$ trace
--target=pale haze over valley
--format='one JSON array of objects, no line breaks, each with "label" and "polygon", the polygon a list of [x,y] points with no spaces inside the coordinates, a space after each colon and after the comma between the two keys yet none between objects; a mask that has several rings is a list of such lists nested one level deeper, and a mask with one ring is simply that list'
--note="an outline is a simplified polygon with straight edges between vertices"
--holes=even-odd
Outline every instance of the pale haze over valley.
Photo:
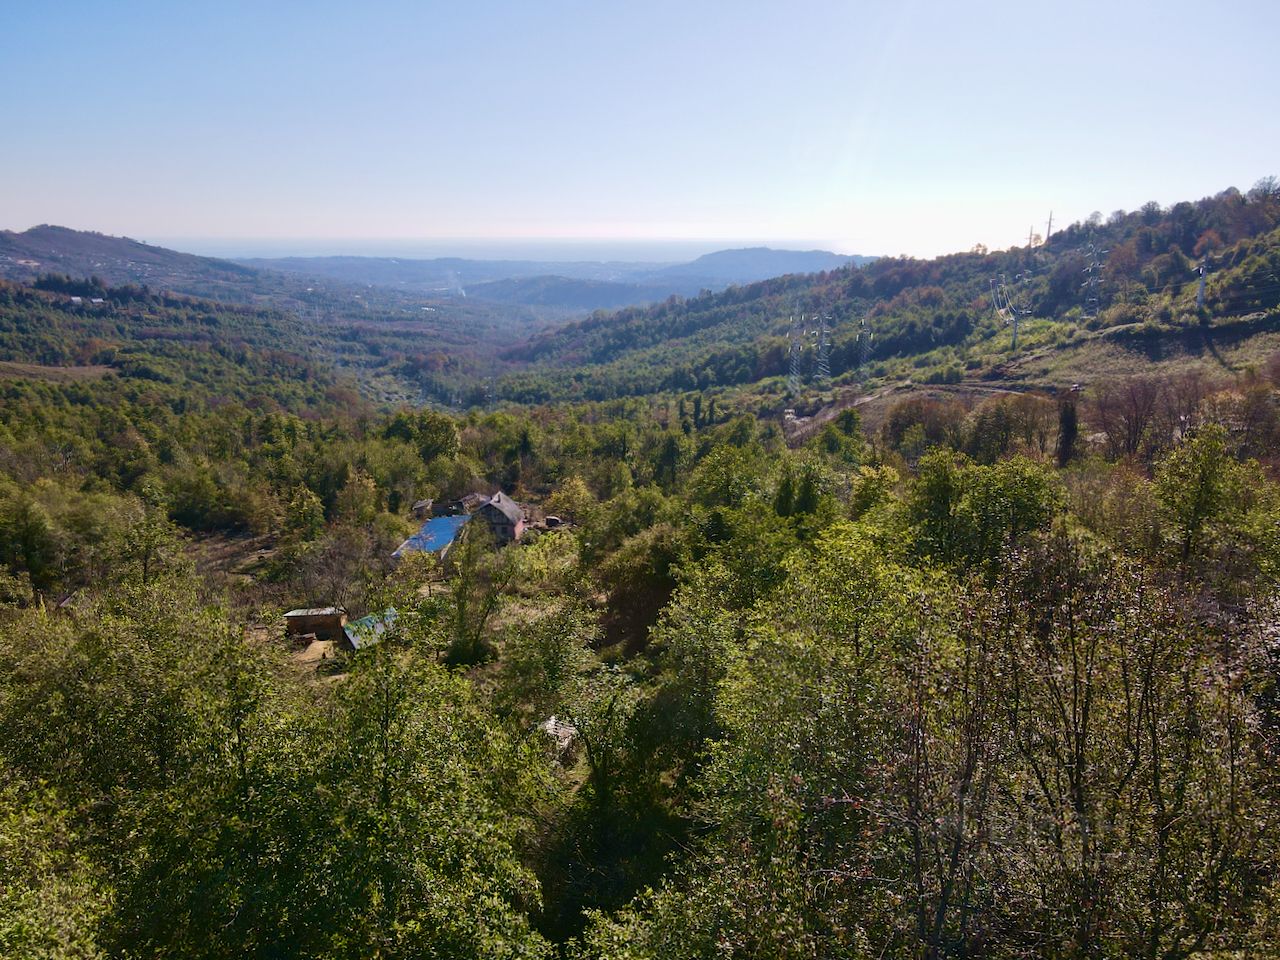
[{"label": "pale haze over valley", "polygon": [[[0,83],[6,91],[6,146],[0,153],[0,229],[57,223],[232,257],[335,253],[681,259],[729,246],[819,247],[841,253],[930,255],[1024,242],[1031,227],[1043,233],[1051,210],[1059,225],[1153,200],[1166,204],[1234,185],[1244,189],[1273,168],[1280,146],[1274,115],[1274,48],[1280,17],[1273,3],[1059,4],[799,3],[406,3],[175,5],[155,2],[44,4],[7,18],[0,36]],[[590,241],[549,253],[527,245],[534,240]]]}]

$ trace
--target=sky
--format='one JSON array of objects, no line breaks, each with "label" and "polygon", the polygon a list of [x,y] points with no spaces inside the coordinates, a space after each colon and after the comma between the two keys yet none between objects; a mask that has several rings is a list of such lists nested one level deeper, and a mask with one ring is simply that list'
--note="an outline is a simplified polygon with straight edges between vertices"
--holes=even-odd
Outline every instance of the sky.
[{"label": "sky", "polygon": [[1276,106],[1280,2],[943,2],[522,0],[311,2],[0,2],[0,229],[54,223],[224,255],[349,252],[435,255],[538,248],[571,254],[703,249],[760,242],[851,253],[920,255],[1025,243],[1029,231],[1122,209],[1203,197],[1280,172],[1280,110]]}]

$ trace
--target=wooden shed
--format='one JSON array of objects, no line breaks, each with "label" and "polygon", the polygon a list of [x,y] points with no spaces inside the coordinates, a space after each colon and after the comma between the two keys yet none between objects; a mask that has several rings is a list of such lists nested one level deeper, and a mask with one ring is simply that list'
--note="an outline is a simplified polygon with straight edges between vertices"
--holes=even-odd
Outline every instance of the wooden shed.
[{"label": "wooden shed", "polygon": [[287,634],[291,637],[301,638],[309,635],[321,640],[345,640],[344,628],[347,621],[346,611],[339,607],[324,607],[322,608],[299,608],[284,613]]}]

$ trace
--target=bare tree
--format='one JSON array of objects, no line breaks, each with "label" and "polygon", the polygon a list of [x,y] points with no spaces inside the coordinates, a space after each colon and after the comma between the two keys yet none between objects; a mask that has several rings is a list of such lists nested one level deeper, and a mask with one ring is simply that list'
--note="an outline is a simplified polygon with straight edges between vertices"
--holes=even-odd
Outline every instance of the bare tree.
[{"label": "bare tree", "polygon": [[1146,377],[1135,377],[1124,380],[1105,382],[1094,388],[1092,400],[1092,421],[1105,434],[1108,454],[1113,458],[1137,456],[1143,449],[1157,412],[1161,389],[1159,381]]}]

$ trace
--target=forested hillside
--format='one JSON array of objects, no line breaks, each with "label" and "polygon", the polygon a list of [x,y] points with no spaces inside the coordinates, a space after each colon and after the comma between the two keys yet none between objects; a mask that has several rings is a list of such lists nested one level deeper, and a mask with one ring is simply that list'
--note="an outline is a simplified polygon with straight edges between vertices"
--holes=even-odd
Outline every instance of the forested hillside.
[{"label": "forested hillside", "polygon": [[138,293],[187,296],[289,315],[299,320],[303,343],[281,334],[294,350],[314,350],[324,363],[336,365],[352,375],[365,394],[374,401],[433,401],[447,403],[484,396],[484,380],[498,369],[494,354],[543,324],[530,311],[500,305],[425,297],[389,287],[351,284],[324,277],[299,277],[213,258],[199,257],[124,238],[43,225],[20,233],[0,230],[0,278],[28,285],[44,279],[44,287],[100,298],[105,287],[132,288]]},{"label": "forested hillside", "polygon": [[675,294],[696,294],[700,288],[696,282],[659,283],[649,284],[567,278],[555,274],[534,277],[493,280],[474,285],[468,289],[468,296],[495,302],[516,303],[538,308],[558,309],[564,316],[579,316],[596,309],[615,309],[639,303],[659,302]]},{"label": "forested hillside", "polygon": [[255,284],[266,280],[262,272],[227,261],[181,253],[130,239],[45,224],[24,231],[0,230],[0,277],[11,280],[29,281],[42,274],[59,273],[80,277],[99,276],[114,284],[137,284],[184,293],[213,296],[232,302],[245,302],[251,298]]},{"label": "forested hillside", "polygon": [[327,413],[323,391],[337,383],[331,371],[306,354],[310,331],[300,320],[286,314],[150,292],[137,286],[109,287],[97,281],[77,281],[50,275],[39,280],[34,288],[0,281],[0,362],[6,363],[7,378],[29,376],[33,381],[79,382],[136,396],[144,393],[184,409],[230,401],[260,406]]},{"label": "forested hillside", "polygon": [[[1270,177],[1245,193],[1231,189],[1211,198],[1164,209],[1156,204],[1071,225],[1034,247],[990,253],[979,250],[928,260],[885,257],[865,266],[809,276],[790,276],[653,307],[601,314],[540,335],[507,353],[508,360],[532,364],[532,370],[511,376],[499,387],[503,396],[522,401],[608,397],[642,393],[749,385],[788,373],[788,316],[799,314],[831,318],[830,368],[837,384],[852,380],[862,355],[858,339],[864,317],[873,340],[866,375],[873,379],[996,379],[1008,375],[1005,365],[1038,350],[1064,360],[1083,350],[1086,355],[1067,376],[1089,371],[1088,346],[1133,337],[1179,336],[1189,331],[1202,339],[1201,352],[1210,352],[1219,333],[1231,341],[1235,321],[1250,318],[1249,334],[1276,328],[1273,314],[1280,302],[1280,186]],[[1020,350],[1014,350],[1009,325],[994,303],[1002,281],[1008,304],[1020,314]],[[1043,385],[1069,386],[1073,380],[1043,376],[1037,367],[1015,375]],[[1205,263],[1208,275],[1204,308],[1196,308],[1199,265]],[[804,345],[804,371],[812,371],[816,345],[812,330]]]},{"label": "forested hillside", "polygon": [[[1233,375],[1114,379],[1059,398],[1011,394],[975,407],[908,397],[872,431],[848,408],[802,437],[705,394],[488,412],[372,411],[313,363],[269,351],[281,317],[114,289],[100,315],[56,292],[4,287],[6,382],[0,438],[0,954],[18,957],[573,957],[1265,956],[1280,934],[1280,721],[1275,624],[1280,576],[1280,364]],[[470,533],[445,557],[391,562],[414,501],[501,488],[535,516],[558,516],[505,548]],[[400,615],[375,645],[313,654],[284,635],[282,611],[327,605]],[[211,567],[210,551],[240,555]]]},{"label": "forested hillside", "polygon": [[[1245,193],[1229,190],[1198,202],[1158,205],[1075,223],[1031,247],[992,253],[979,250],[932,259],[888,258],[818,274],[792,274],[661,304],[596,313],[581,321],[554,324],[574,304],[624,302],[637,291],[619,292],[615,281],[532,276],[478,283],[477,292],[490,300],[424,296],[396,277],[419,277],[436,284],[465,265],[475,279],[495,269],[540,268],[482,261],[392,261],[331,257],[334,276],[366,275],[382,283],[357,287],[308,273],[320,260],[283,261],[295,276],[156,249],[145,245],[57,228],[2,235],[0,268],[32,280],[40,262],[136,283],[151,277],[160,289],[247,299],[309,321],[311,345],[354,377],[372,400],[424,400],[456,407],[501,400],[522,403],[599,400],[682,390],[745,391],[756,396],[761,409],[787,404],[782,379],[790,371],[789,317],[808,317],[798,351],[803,381],[816,374],[820,317],[828,318],[827,361],[836,395],[861,385],[861,393],[908,381],[931,384],[982,383],[1018,388],[1061,389],[1151,362],[1234,370],[1256,361],[1274,346],[1280,304],[1280,189],[1270,177]],[[787,251],[726,251],[692,264],[645,273],[637,264],[613,265],[655,297],[668,274],[678,280],[714,258],[767,253],[776,265]],[[1200,267],[1207,275],[1200,303]],[[726,270],[747,269],[732,258]],[[568,265],[599,270],[611,264]],[[1010,320],[1018,316],[1018,344]]]},{"label": "forested hillside", "polygon": [[[407,957],[663,960],[670,958],[1208,958],[1273,956],[1280,926],[1280,344],[1275,342],[1278,197],[1266,183],[1252,192],[1073,226],[1033,250],[880,263],[593,319],[535,342],[529,396],[592,395],[616,373],[615,399],[444,409],[375,401],[350,372],[406,363],[394,324],[365,336],[295,314],[59,275],[0,285],[0,957]],[[837,328],[833,386],[784,400],[778,372],[767,367],[740,380],[672,380],[679,356],[786,357],[770,310],[797,297],[812,312],[867,308],[878,334],[865,385],[854,378],[847,331]],[[1018,348],[991,313],[989,271],[1034,261]],[[357,642],[287,627],[286,611],[378,625]],[[435,511],[463,530],[445,552],[399,550]],[[1080,301],[1081,243],[1108,248],[1094,316]],[[494,528],[482,513],[495,491],[520,523]],[[443,345],[436,360],[459,383],[480,381]],[[1211,265],[1200,310],[1195,256]],[[725,338],[754,324],[761,337],[732,347]],[[1090,377],[1062,385],[1084,356]]]}]

